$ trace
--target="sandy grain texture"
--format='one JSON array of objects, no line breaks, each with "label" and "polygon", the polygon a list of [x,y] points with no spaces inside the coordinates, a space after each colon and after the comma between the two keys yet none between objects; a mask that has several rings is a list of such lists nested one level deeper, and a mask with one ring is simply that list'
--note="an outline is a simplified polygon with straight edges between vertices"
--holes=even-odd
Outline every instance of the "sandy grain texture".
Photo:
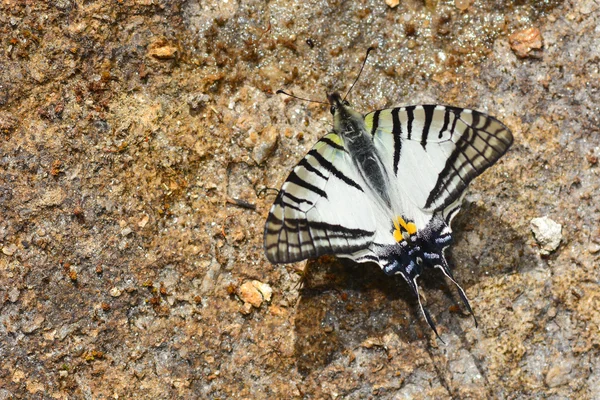
[{"label": "sandy grain texture", "polygon": [[[600,1],[406,0],[391,8],[384,0],[344,1],[206,1],[116,0],[108,2],[61,0],[51,2],[4,0],[0,5],[0,399],[225,398],[387,399],[494,398],[600,398],[600,70]],[[463,312],[453,287],[436,275],[425,281],[426,297],[446,345],[437,340],[418,313],[417,303],[403,282],[387,278],[376,266],[343,264],[331,259],[285,266],[270,266],[262,251],[263,225],[274,195],[259,190],[279,187],[293,166],[331,125],[328,107],[275,95],[280,88],[321,101],[329,91],[345,91],[353,80],[368,46],[377,46],[349,100],[363,112],[395,105],[437,103],[474,108],[497,116],[514,132],[515,142],[508,155],[476,181],[455,224],[456,240],[450,257],[478,316],[479,327]],[[531,219],[546,216],[562,225],[562,244],[543,258],[529,228]]]}]

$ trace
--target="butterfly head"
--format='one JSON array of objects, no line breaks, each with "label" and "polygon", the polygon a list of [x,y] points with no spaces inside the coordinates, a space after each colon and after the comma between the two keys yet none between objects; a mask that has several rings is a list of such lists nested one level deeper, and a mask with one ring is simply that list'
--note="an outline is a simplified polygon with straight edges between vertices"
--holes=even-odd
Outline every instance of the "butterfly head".
[{"label": "butterfly head", "polygon": [[350,105],[348,101],[343,98],[337,93],[335,92],[327,96],[331,107],[330,110],[333,116],[333,123],[334,131],[349,140],[351,140],[353,136],[361,136],[364,130],[360,128],[364,126],[364,119],[363,115],[355,111]]},{"label": "butterfly head", "polygon": [[340,94],[336,92],[333,93],[328,95],[327,97],[330,104],[330,110],[331,114],[335,116],[338,112],[340,110],[345,108],[349,108],[350,106],[349,102],[346,100],[341,98]]}]

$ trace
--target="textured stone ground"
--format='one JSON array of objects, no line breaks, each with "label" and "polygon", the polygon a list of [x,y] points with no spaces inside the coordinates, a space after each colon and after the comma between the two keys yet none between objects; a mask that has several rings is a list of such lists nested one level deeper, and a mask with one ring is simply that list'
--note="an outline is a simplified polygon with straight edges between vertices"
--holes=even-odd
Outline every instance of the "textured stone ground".
[{"label": "textured stone ground", "polygon": [[[524,1],[406,0],[393,9],[383,1],[171,1],[149,0],[100,2],[63,0],[51,2],[4,0],[0,10],[0,399],[41,398],[353,398],[600,398],[600,165],[600,1]],[[511,128],[516,140],[508,155],[476,181],[455,224],[456,242],[450,257],[470,299],[480,327],[463,311],[452,286],[436,275],[424,282],[427,299],[445,344],[436,339],[419,314],[417,305],[404,283],[387,278],[376,266],[339,263],[333,258],[287,266],[270,266],[262,252],[262,231],[273,194],[258,194],[264,187],[279,187],[292,167],[331,125],[328,107],[273,94],[279,88],[322,101],[328,92],[348,89],[370,45],[378,46],[349,98],[359,111],[429,102],[474,108],[495,115]],[[546,216],[563,226],[560,248],[543,257],[530,229],[531,219]]]}]

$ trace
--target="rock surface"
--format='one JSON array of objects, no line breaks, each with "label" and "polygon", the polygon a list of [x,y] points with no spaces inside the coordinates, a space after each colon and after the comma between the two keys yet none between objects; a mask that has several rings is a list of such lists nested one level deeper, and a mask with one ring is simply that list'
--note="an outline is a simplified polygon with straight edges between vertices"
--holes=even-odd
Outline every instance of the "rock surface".
[{"label": "rock surface", "polygon": [[[200,398],[211,399],[238,398],[383,398],[600,398],[600,229],[600,166],[600,8],[597,0],[504,1],[406,0],[392,8],[382,0],[333,3],[326,1],[61,1],[46,2],[5,0],[0,6],[0,360],[0,398]],[[474,182],[454,226],[455,243],[450,254],[456,277],[471,300],[480,327],[463,310],[453,285],[437,274],[423,280],[424,293],[445,345],[436,339],[418,312],[418,304],[403,282],[387,278],[376,266],[341,263],[332,258],[292,265],[270,265],[262,254],[263,225],[274,196],[268,188],[278,188],[292,168],[332,124],[327,106],[274,94],[279,89],[322,102],[330,91],[346,92],[354,80],[368,46],[377,45],[349,99],[360,112],[396,105],[438,103],[478,109],[498,117],[513,131],[516,141],[506,156]],[[563,246],[541,259],[528,221],[546,214],[562,225]],[[539,30],[542,47],[523,45],[527,57],[517,57],[508,37],[531,28]],[[263,300],[258,309],[239,299],[239,287],[254,280],[267,286],[253,286]]]}]

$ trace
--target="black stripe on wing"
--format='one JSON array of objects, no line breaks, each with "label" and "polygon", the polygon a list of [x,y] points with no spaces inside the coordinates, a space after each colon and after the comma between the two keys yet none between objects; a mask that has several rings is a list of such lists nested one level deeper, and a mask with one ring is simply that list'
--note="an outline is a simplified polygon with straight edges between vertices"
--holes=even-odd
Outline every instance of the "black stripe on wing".
[{"label": "black stripe on wing", "polygon": [[407,138],[412,141],[412,132],[414,117],[414,110],[415,110],[417,106],[408,106],[404,108],[405,113],[406,111],[407,119]]},{"label": "black stripe on wing", "polygon": [[[460,116],[466,111],[453,107],[447,107],[445,112],[457,114],[450,134],[461,136],[455,141],[456,146],[447,160],[442,171],[438,174],[438,178],[426,201],[425,208],[429,208],[435,203],[442,199],[442,203],[436,206],[436,210],[443,209],[454,202],[461,194],[471,181],[496,162],[508,149],[513,142],[512,133],[500,122],[494,118],[478,112],[466,110],[471,116],[472,120],[469,124]],[[467,126],[463,133],[455,130],[459,120]],[[483,122],[482,126],[478,126]]]},{"label": "black stripe on wing", "polygon": [[437,106],[433,105],[424,105],[423,107],[425,118],[421,135],[421,145],[425,151],[426,148],[427,140],[429,133],[430,128],[433,120],[434,112]]},{"label": "black stripe on wing", "polygon": [[323,168],[348,185],[354,187],[363,193],[364,191],[361,186],[352,179],[347,176],[342,172],[336,168],[333,164],[322,156],[317,150],[313,149],[313,150],[309,151],[308,155],[312,156]]},{"label": "black stripe on wing", "polygon": [[320,142],[325,143],[334,148],[341,151],[347,152],[347,150],[341,145],[335,142],[326,136],[322,138],[321,137]]},{"label": "black stripe on wing", "polygon": [[[399,119],[399,107],[391,110],[392,120],[392,132],[394,143],[394,155],[393,166],[394,174],[397,175],[399,161],[400,161],[401,152],[402,144],[402,125]],[[375,118],[372,119],[375,121]]]},{"label": "black stripe on wing", "polygon": [[304,167],[306,170],[315,174],[319,177],[326,180],[329,178],[326,176],[320,171],[315,167],[311,165],[306,157],[299,162],[298,167]]},{"label": "black stripe on wing", "polygon": [[356,262],[360,262],[358,263],[369,261],[379,263],[380,261],[380,257],[377,256],[372,254],[366,254],[357,258]]},{"label": "black stripe on wing", "polygon": [[374,140],[375,134],[379,126],[379,117],[381,113],[381,110],[378,110],[373,113],[372,122],[371,135]]},{"label": "black stripe on wing", "polygon": [[296,173],[294,169],[287,178],[286,182],[290,182],[296,185],[311,191],[316,194],[322,197],[327,198],[326,192],[314,185],[300,178]]},{"label": "black stripe on wing", "polygon": [[[450,116],[451,110],[447,107],[444,113],[444,120],[443,125],[439,132],[438,133],[438,139],[440,139],[443,137],[443,133],[448,129],[448,126],[450,122]],[[456,123],[457,118],[456,116],[453,120],[453,126],[451,130],[452,131],[453,131]]]},{"label": "black stripe on wing", "polygon": [[309,205],[313,205],[314,203],[313,202],[306,199],[299,198],[291,194],[286,191],[280,193],[282,195],[277,197],[276,202],[280,201],[279,202],[278,204],[282,204],[280,203],[283,202],[283,197],[286,197],[298,204],[305,203]]},{"label": "black stripe on wing", "polygon": [[[311,228],[326,231],[330,231],[336,234],[343,234],[355,239],[361,237],[372,236],[375,232],[370,231],[358,228],[350,228],[337,224],[331,224],[327,222],[319,221],[310,221],[304,218],[287,218],[283,220],[270,213],[269,216],[268,221],[280,225],[282,229],[290,230],[293,227],[287,225],[304,225]],[[266,233],[275,233],[279,232],[279,229],[274,229],[266,228]]]},{"label": "black stripe on wing", "polygon": [[328,232],[328,237],[333,238],[338,238],[357,239],[372,236],[375,232],[357,228],[349,228],[342,225],[318,221],[311,221],[301,218],[287,218],[283,221],[272,214],[270,214],[268,220],[281,226],[281,229],[276,229],[266,228],[266,232],[270,234],[275,234],[282,230],[286,230],[292,232],[298,226],[319,230],[324,232]]}]

